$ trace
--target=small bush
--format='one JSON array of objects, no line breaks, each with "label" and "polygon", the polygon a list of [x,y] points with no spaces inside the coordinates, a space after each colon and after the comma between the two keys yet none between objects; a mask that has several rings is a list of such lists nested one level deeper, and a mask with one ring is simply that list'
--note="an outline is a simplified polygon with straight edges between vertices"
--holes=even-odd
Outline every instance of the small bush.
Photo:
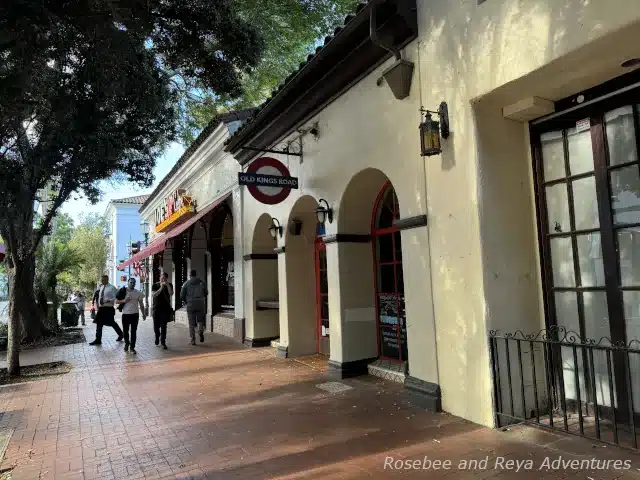
[{"label": "small bush", "polygon": [[4,337],[8,336],[8,325],[3,323],[0,323],[0,337]]}]

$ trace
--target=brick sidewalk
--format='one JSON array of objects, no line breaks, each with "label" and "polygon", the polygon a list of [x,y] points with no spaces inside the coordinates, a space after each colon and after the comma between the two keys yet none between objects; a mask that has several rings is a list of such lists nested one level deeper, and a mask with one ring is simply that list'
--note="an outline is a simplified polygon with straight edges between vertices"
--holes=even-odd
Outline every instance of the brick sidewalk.
[{"label": "brick sidewalk", "polygon": [[[271,349],[248,349],[208,332],[205,343],[190,347],[186,327],[170,324],[167,352],[154,345],[150,320],[140,326],[138,356],[124,353],[112,330],[106,330],[101,348],[80,344],[24,353],[23,364],[66,359],[76,367],[69,374],[50,380],[0,387],[0,430],[15,429],[0,468],[14,467],[13,479],[88,479],[189,478],[241,479],[448,478],[552,479],[640,479],[640,455],[612,447],[596,446],[590,441],[519,427],[503,432],[486,429],[449,415],[428,413],[410,404],[401,386],[366,377],[341,381],[352,389],[332,394],[316,386],[327,381],[317,361],[278,360]],[[561,456],[565,459],[633,460],[632,468],[624,471],[537,470],[547,456],[553,460]],[[449,470],[384,470],[385,459],[423,461],[424,457],[453,463]],[[497,456],[506,460],[533,461],[534,471],[494,469]],[[460,459],[489,459],[487,469],[461,471],[456,468]],[[93,340],[93,325],[85,329],[87,340]]]}]

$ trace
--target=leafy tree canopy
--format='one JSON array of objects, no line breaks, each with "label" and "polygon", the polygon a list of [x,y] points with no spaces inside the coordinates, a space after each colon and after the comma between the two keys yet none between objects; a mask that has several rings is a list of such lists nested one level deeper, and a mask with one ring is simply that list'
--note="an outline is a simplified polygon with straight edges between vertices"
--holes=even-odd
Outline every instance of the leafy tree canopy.
[{"label": "leafy tree canopy", "polygon": [[241,17],[264,35],[265,43],[264,55],[255,69],[248,73],[243,73],[240,78],[243,92],[239,98],[204,89],[199,84],[191,85],[196,88],[182,97],[180,117],[179,140],[188,146],[215,115],[235,109],[257,106],[270,96],[273,89],[304,61],[317,41],[332,33],[337,25],[341,25],[346,15],[352,12],[358,0],[237,0],[237,7]]},{"label": "leafy tree canopy", "polygon": [[[194,83],[217,94],[233,97],[241,93],[242,79],[259,61],[264,45],[261,34],[239,14],[233,0],[33,0],[2,0],[0,4],[0,192],[0,234],[6,242],[9,270],[11,313],[9,325],[8,372],[13,375],[19,372],[18,339],[38,339],[47,333],[37,313],[34,294],[35,254],[60,206],[76,191],[97,201],[99,181],[119,175],[142,186],[152,185],[154,160],[176,132],[176,105],[182,85]],[[38,200],[45,202],[46,210],[41,222],[35,223],[34,203]]]}]

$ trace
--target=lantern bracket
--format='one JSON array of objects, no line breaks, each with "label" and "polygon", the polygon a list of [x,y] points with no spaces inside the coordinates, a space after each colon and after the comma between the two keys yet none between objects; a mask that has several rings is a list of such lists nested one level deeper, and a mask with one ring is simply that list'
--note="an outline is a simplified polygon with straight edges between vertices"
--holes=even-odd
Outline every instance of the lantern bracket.
[{"label": "lantern bracket", "polygon": [[424,114],[431,114],[439,116],[440,129],[440,133],[442,138],[446,139],[450,136],[449,121],[448,111],[448,107],[447,103],[443,101],[440,105],[437,111],[428,110],[421,107],[420,112]]}]

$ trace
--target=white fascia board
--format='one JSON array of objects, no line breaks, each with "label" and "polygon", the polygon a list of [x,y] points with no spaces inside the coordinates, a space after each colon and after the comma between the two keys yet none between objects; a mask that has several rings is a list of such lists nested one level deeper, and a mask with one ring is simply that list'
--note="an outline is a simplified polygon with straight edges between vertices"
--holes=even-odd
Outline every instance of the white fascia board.
[{"label": "white fascia board", "polygon": [[228,129],[225,123],[221,123],[196,150],[174,175],[171,179],[156,196],[152,203],[140,211],[141,218],[148,218],[152,216],[158,206],[162,203],[165,198],[188,179],[197,175],[200,171],[213,169],[221,160],[227,157],[228,153],[224,151],[224,142],[229,136]]}]

